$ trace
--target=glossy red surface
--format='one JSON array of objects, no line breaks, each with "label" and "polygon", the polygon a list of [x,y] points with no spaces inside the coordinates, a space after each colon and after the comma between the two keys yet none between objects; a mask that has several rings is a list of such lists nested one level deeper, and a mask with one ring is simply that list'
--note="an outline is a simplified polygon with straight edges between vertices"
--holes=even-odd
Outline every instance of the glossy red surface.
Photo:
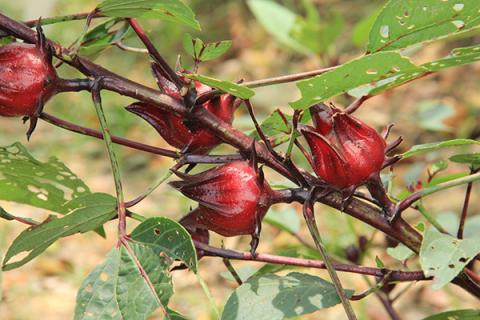
[{"label": "glossy red surface", "polygon": [[[190,130],[184,123],[184,119],[174,114],[166,112],[147,104],[141,103],[134,103],[126,108],[131,112],[136,114],[151,124],[164,139],[169,144],[183,151],[186,147],[188,152],[203,154],[209,151],[221,142],[217,137],[206,129]],[[234,114],[234,97],[228,94],[224,94],[217,98],[210,100],[199,106],[206,109],[224,121],[230,124],[233,122]],[[181,99],[179,92],[169,83],[165,83],[163,87],[164,92],[174,98]],[[196,81],[197,94],[201,94],[211,89],[211,88]]]},{"label": "glossy red surface", "polygon": [[54,68],[47,60],[37,46],[31,44],[17,43],[13,43],[0,47],[0,115],[9,117],[24,116],[32,116],[37,108],[40,99],[46,101],[54,94],[54,87],[53,82],[58,78]]},{"label": "glossy red surface", "polygon": [[316,174],[326,182],[341,189],[358,185],[365,181],[372,173],[380,171],[384,162],[386,143],[376,130],[359,120],[345,113],[321,104],[315,108],[312,115],[315,127],[304,126],[301,130],[309,145]]},{"label": "glossy red surface", "polygon": [[190,221],[191,225],[210,230],[225,236],[232,236],[250,234],[254,233],[256,225],[262,220],[270,205],[272,190],[266,181],[261,182],[255,169],[246,161],[239,161],[226,164],[195,175],[181,175],[183,180],[170,183],[189,198],[199,202],[199,208],[193,211],[183,219]]}]

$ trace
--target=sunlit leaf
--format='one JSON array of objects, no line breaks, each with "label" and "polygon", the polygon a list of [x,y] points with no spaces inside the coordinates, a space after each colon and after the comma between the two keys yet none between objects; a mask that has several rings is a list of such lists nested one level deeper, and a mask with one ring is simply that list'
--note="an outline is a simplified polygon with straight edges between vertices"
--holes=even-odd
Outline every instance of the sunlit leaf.
[{"label": "sunlit leaf", "polygon": [[480,2],[476,0],[466,0],[462,1],[450,0],[443,1],[435,0],[390,0],[385,6],[372,27],[369,38],[368,52],[376,52],[382,50],[394,50],[407,47],[415,44],[433,40],[453,34],[471,29],[480,25],[480,17],[478,13],[480,9]]},{"label": "sunlit leaf", "polygon": [[[253,319],[260,319],[279,320],[303,315],[311,313],[321,309],[330,307],[340,303],[340,300],[333,284],[313,275],[295,272],[292,272],[285,276],[280,276],[273,274],[269,274],[250,278],[233,292],[226,303],[222,316],[222,320]],[[347,297],[352,294],[352,290],[346,290]]]},{"label": "sunlit leaf", "polygon": [[193,12],[186,4],[179,0],[105,0],[97,6],[97,11],[105,16],[125,18],[135,18],[139,17],[150,18],[158,18],[183,24],[199,30],[200,26]]},{"label": "sunlit leaf", "polygon": [[216,79],[214,78],[197,74],[184,74],[185,77],[195,80],[197,80],[209,86],[231,94],[232,95],[244,99],[248,99],[252,97],[255,93],[252,89],[237,84],[229,81]]},{"label": "sunlit leaf", "polygon": [[432,229],[426,229],[420,251],[420,262],[423,270],[426,276],[433,276],[434,280],[432,286],[435,290],[441,288],[455,278],[463,269],[480,251],[480,241],[477,239],[466,239],[460,240],[448,235],[440,233]]}]

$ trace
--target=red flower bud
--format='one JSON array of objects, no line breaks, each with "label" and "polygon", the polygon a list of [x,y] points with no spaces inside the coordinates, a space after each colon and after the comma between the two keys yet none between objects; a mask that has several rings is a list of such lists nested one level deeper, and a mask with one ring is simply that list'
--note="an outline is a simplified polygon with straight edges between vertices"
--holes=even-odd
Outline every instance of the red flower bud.
[{"label": "red flower bud", "polygon": [[52,65],[49,53],[38,45],[22,43],[12,43],[0,47],[0,115],[9,117],[26,116],[32,117],[41,106],[52,96],[55,90],[53,85],[57,77],[56,71]]},{"label": "red flower bud", "polygon": [[359,120],[345,113],[322,104],[311,108],[312,117],[315,127],[303,126],[300,130],[309,144],[312,155],[313,168],[317,175],[326,182],[341,189],[357,186],[362,183],[373,174],[380,171],[384,162],[386,145],[385,141],[376,130]]},{"label": "red flower bud", "polygon": [[195,175],[176,174],[184,180],[169,183],[192,200],[199,202],[199,208],[190,213],[188,220],[193,221],[195,226],[207,229],[228,237],[238,235],[253,234],[257,226],[263,218],[272,202],[273,191],[260,173],[247,161],[237,161],[220,166]]},{"label": "red flower bud", "polygon": [[[145,103],[135,103],[127,107],[127,110],[136,114],[151,124],[165,140],[169,144],[184,151],[202,154],[206,153],[222,142],[216,136],[206,129],[200,129],[196,130],[188,128],[185,124],[183,118],[172,113],[167,112]],[[234,114],[234,103],[235,97],[229,94],[225,94],[221,96],[208,101],[204,103],[200,106],[212,113],[222,120],[230,124],[233,122]],[[161,86],[165,93],[176,99],[181,100],[182,98],[176,87],[167,80],[163,80],[164,84]],[[195,84],[198,95],[212,89],[195,80]]]}]

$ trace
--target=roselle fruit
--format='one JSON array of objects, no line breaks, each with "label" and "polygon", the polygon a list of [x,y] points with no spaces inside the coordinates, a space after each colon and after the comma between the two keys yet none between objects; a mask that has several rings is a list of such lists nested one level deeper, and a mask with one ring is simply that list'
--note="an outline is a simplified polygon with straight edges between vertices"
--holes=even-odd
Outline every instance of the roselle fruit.
[{"label": "roselle fruit", "polygon": [[[200,242],[204,244],[208,245],[210,237],[208,229],[203,228],[197,224],[194,217],[198,215],[194,212],[201,209],[197,208],[192,211],[187,215],[180,220],[179,222],[190,234],[193,240]],[[204,256],[204,251],[200,249],[197,249],[197,255],[198,259]]]},{"label": "roselle fruit", "polygon": [[252,235],[251,249],[253,255],[258,244],[258,240],[261,227],[261,222],[271,204],[276,202],[276,192],[272,190],[263,177],[263,173],[248,161],[235,161],[192,176],[177,172],[176,173],[182,180],[169,183],[189,198],[198,202],[200,206],[181,220],[188,221],[189,226],[210,230],[227,237],[242,235]]},{"label": "roselle fruit", "polygon": [[11,117],[21,117],[30,118],[31,124],[26,136],[30,136],[34,129],[38,115],[41,113],[44,104],[55,92],[55,83],[58,77],[54,67],[52,65],[52,55],[47,45],[43,34],[41,28],[37,28],[37,44],[17,43],[12,43],[0,47],[0,116]]},{"label": "roselle fruit", "polygon": [[306,140],[311,150],[311,160],[313,168],[317,175],[329,184],[339,189],[354,188],[363,183],[373,175],[377,176],[382,167],[385,160],[386,143],[382,136],[374,129],[354,117],[335,108],[320,104],[310,108],[314,127],[304,126],[299,128]]},{"label": "roselle fruit", "polygon": [[[179,149],[183,152],[189,152],[199,154],[203,154],[207,153],[222,141],[206,129],[196,129],[187,127],[183,118],[172,113],[167,112],[145,103],[134,103],[127,107],[127,110],[139,116],[152,125],[168,144]],[[234,116],[235,107],[234,103],[235,97],[229,94],[225,94],[208,101],[197,107],[205,108],[219,118],[227,123],[232,124]],[[182,97],[174,84],[165,79],[157,80],[164,93],[178,100],[182,100]],[[195,80],[195,87],[198,95],[211,90],[211,88]]]}]

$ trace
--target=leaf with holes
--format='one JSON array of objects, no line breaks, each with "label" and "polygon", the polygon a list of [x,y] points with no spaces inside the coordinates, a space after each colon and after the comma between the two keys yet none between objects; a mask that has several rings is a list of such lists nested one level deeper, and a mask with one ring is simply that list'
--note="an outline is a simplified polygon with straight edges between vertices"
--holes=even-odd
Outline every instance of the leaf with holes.
[{"label": "leaf with holes", "polygon": [[[165,259],[158,255],[148,246],[134,243],[129,243],[133,252],[129,252],[124,246],[112,249],[104,262],[96,267],[83,282],[78,292],[74,320],[113,319],[145,319],[154,311],[162,305],[166,306],[173,292],[171,278],[168,272],[169,263]],[[139,262],[153,288],[149,284],[141,274],[136,261]]]},{"label": "leaf with holes", "polygon": [[460,240],[448,235],[440,233],[432,229],[427,229],[424,235],[420,251],[420,262],[423,270],[426,276],[434,276],[433,286],[432,284],[433,289],[438,289],[447,284],[457,276],[463,269],[480,251],[480,241],[477,239],[466,239]]},{"label": "leaf with holes", "polygon": [[363,85],[373,83],[392,76],[398,74],[415,71],[421,71],[422,69],[415,65],[408,59],[395,52],[381,52],[375,54],[364,56],[344,64],[335,69],[315,77],[297,82],[297,86],[300,90],[302,96],[300,100],[289,103],[295,109],[306,109],[315,104]]},{"label": "leaf with holes", "polygon": [[452,139],[454,140],[449,140],[431,143],[416,145],[409,149],[409,150],[402,154],[402,158],[405,159],[414,156],[426,153],[433,152],[446,148],[451,147],[461,146],[468,145],[480,145],[480,141],[475,140],[471,139]]},{"label": "leaf with holes", "polygon": [[63,164],[57,158],[50,158],[48,162],[44,163],[37,160],[31,156],[23,145],[18,142],[6,147],[0,147],[0,200],[12,201],[54,211],[60,213],[65,214],[69,211],[64,208],[64,204],[71,200],[81,196],[90,194],[90,191],[86,184],[82,181]]},{"label": "leaf with holes", "polygon": [[447,57],[437,60],[431,62],[425,63],[420,66],[420,70],[413,70],[395,75],[385,79],[383,79],[373,84],[368,84],[349,91],[349,94],[356,97],[367,95],[373,96],[379,94],[384,91],[393,88],[422,77],[432,72],[437,72],[449,68],[472,63],[480,61],[480,45],[471,47],[459,48],[454,49]]},{"label": "leaf with holes", "polygon": [[383,9],[376,20],[370,32],[368,48],[368,52],[376,52],[382,50],[395,50],[407,47],[415,44],[433,40],[453,34],[469,30],[480,25],[480,17],[478,13],[480,9],[480,2],[476,0],[466,0],[462,1],[452,0],[441,1],[435,0],[390,0]]},{"label": "leaf with holes", "polygon": [[163,19],[168,21],[172,21],[176,23],[181,23],[195,29],[200,30],[200,26],[192,10],[180,0],[164,0],[160,1],[156,0],[105,0],[97,6],[96,11],[106,16],[124,18],[136,18],[140,17],[147,18]]},{"label": "leaf with holes", "polygon": [[466,309],[462,310],[456,310],[444,312],[423,318],[422,320],[476,320],[480,319],[480,309],[475,310],[473,309]]},{"label": "leaf with holes", "polygon": [[[225,306],[222,316],[222,320],[244,319],[267,319],[272,320],[289,318],[303,315],[311,313],[321,309],[330,307],[340,303],[340,300],[336,292],[333,284],[318,277],[303,273],[293,272],[284,276],[280,276],[273,274],[252,277],[245,282],[232,293]],[[352,290],[346,290],[347,296],[351,296]]]},{"label": "leaf with holes", "polygon": [[183,76],[191,79],[200,81],[202,83],[225,92],[242,99],[248,99],[254,96],[255,92],[251,89],[226,80],[221,80],[210,77],[197,74],[183,74]]},{"label": "leaf with holes", "polygon": [[132,241],[134,241],[151,247],[154,252],[158,255],[168,257],[172,259],[177,259],[185,263],[189,268],[195,272],[197,271],[197,257],[195,248],[190,235],[179,223],[170,219],[163,217],[156,217],[148,219],[135,228],[131,235]]},{"label": "leaf with holes", "polygon": [[[45,221],[39,225],[31,227],[24,231],[16,238],[8,249],[3,262],[3,270],[9,270],[20,267],[40,254],[48,248],[53,243],[60,238],[97,229],[116,215],[116,203],[113,197],[103,194],[93,194],[82,198],[84,205],[75,210],[71,213],[61,218],[51,216]],[[9,262],[18,255],[27,253],[15,262]]]}]

